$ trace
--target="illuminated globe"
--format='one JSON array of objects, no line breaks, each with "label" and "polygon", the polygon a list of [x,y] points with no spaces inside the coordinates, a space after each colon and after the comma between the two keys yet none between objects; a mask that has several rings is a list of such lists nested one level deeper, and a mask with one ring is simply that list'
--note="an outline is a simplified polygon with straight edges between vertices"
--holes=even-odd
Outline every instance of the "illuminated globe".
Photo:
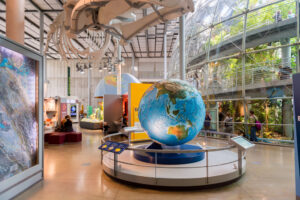
[{"label": "illuminated globe", "polygon": [[145,130],[150,138],[156,142],[170,146],[180,145],[188,142],[194,138],[199,132],[202,129],[205,117],[205,105],[199,92],[194,88],[190,86],[187,82],[179,80],[165,80],[153,84],[144,94],[140,102],[138,114],[141,125]]}]

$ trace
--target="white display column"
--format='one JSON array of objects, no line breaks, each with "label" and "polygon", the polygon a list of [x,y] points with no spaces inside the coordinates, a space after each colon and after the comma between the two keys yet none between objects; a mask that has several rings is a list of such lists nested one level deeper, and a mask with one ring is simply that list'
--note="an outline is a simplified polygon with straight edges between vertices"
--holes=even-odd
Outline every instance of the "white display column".
[{"label": "white display column", "polygon": [[180,17],[180,31],[179,35],[180,51],[180,78],[181,80],[185,80],[186,79],[186,75],[185,69],[186,71],[185,64],[185,17],[184,15]]},{"label": "white display column", "polygon": [[87,71],[88,71],[88,106],[91,106],[91,70],[89,67]]},{"label": "white display column", "polygon": [[167,30],[166,26],[167,28],[167,23],[165,23],[164,38],[163,44],[164,44],[163,48],[164,52],[164,78],[166,81],[167,77]]},{"label": "white display column", "polygon": [[122,45],[118,44],[118,61],[116,65],[117,79],[117,95],[121,95],[122,94],[121,91],[122,93],[121,88],[121,59],[122,61],[121,54],[121,46]]},{"label": "white display column", "polygon": [[6,36],[10,39],[15,41],[21,44],[24,44],[24,28],[25,8],[25,0],[10,0],[6,1]]}]

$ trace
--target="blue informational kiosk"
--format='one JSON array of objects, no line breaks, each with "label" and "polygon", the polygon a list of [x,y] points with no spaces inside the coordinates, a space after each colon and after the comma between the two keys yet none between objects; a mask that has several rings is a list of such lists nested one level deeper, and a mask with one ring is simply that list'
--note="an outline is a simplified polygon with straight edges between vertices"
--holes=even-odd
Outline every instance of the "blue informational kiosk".
[{"label": "blue informational kiosk", "polygon": [[300,175],[299,171],[300,165],[300,73],[298,74],[294,74],[293,78],[293,82],[294,102],[294,106],[295,126],[295,135],[294,139],[295,143],[295,168],[296,192],[296,199],[299,200],[300,200]]}]

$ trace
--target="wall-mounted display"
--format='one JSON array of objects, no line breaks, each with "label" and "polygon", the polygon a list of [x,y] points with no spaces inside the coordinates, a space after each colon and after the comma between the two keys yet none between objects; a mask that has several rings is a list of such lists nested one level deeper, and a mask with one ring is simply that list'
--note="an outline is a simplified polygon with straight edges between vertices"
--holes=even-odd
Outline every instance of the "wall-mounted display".
[{"label": "wall-mounted display", "polygon": [[38,94],[37,90],[38,86],[37,65],[36,61],[23,55],[9,49],[0,46],[0,127],[0,182],[31,167],[38,163],[37,151],[38,149],[38,134],[37,111],[36,106],[38,103]]},{"label": "wall-mounted display", "polygon": [[43,167],[43,113],[43,79],[41,78],[43,74],[43,56],[21,45],[0,36],[0,199],[11,199],[19,193],[33,184],[42,179]]}]

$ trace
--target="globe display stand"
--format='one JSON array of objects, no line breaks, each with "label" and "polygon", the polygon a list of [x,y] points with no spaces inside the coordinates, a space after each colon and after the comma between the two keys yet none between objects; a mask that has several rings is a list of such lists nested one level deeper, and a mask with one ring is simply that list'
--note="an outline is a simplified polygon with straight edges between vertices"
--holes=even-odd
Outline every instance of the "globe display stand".
[{"label": "globe display stand", "polygon": [[[251,148],[252,144],[242,138],[236,138],[232,143],[228,143],[223,147],[218,147],[214,144],[203,148],[195,138],[203,127],[206,114],[205,105],[200,93],[186,82],[181,80],[165,80],[155,83],[145,92],[140,102],[138,110],[138,117],[142,127],[152,141],[138,145],[132,144],[129,136],[129,141],[106,141],[107,137],[112,139],[124,133],[119,133],[102,138],[104,143],[100,146],[103,169],[105,173],[117,179],[135,183],[156,186],[184,187],[195,186],[205,186],[223,183],[234,180],[242,176],[245,171],[246,162],[243,154],[245,143]],[[122,148],[123,142],[127,143],[126,148]],[[228,134],[229,138],[233,135]]]},{"label": "globe display stand", "polygon": [[[205,154],[204,152],[186,153],[157,153],[157,154],[149,152],[134,151],[134,158],[140,161],[148,163],[155,163],[155,158],[158,165],[159,164],[185,164],[192,163],[200,161],[204,159]],[[187,144],[179,145],[174,148],[175,147],[164,146],[155,142],[154,142],[149,145],[142,145],[137,148],[145,149],[149,149],[156,150],[154,149],[169,150],[199,150],[203,149],[199,146]],[[157,156],[156,158],[154,157]]]}]

